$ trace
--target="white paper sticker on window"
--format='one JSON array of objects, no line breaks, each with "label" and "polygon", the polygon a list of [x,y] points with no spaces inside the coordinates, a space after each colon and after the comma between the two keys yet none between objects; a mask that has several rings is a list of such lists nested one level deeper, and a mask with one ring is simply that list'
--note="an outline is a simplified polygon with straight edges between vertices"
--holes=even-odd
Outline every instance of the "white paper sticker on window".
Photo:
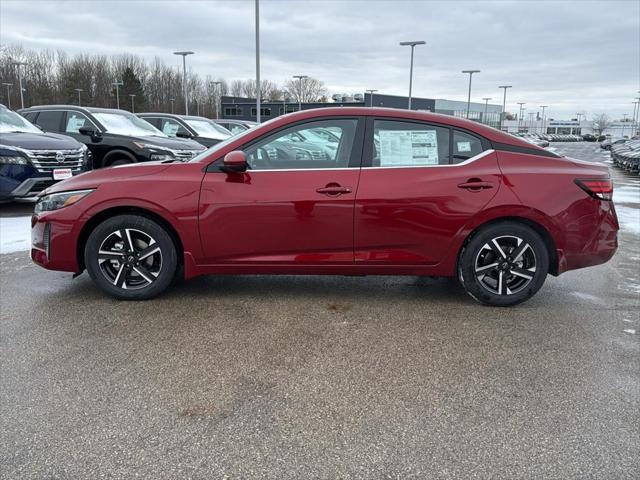
[{"label": "white paper sticker on window", "polygon": [[68,120],[66,128],[66,132],[71,133],[78,133],[80,128],[86,125],[85,124],[86,119],[83,117],[79,117],[72,115]]},{"label": "white paper sticker on window", "polygon": [[465,142],[457,142],[457,148],[458,152],[470,152],[471,150],[471,143],[467,141]]},{"label": "white paper sticker on window", "polygon": [[179,128],[179,125],[175,123],[165,122],[163,126],[163,133],[171,137],[175,137],[177,132]]},{"label": "white paper sticker on window", "polygon": [[379,130],[379,138],[380,166],[405,166],[438,164],[437,134],[435,130],[421,130],[417,131],[409,130]]}]

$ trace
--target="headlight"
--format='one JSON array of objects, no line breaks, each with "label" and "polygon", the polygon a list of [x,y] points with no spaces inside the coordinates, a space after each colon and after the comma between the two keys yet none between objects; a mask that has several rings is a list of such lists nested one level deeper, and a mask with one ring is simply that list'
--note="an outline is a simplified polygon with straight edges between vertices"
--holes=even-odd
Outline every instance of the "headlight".
[{"label": "headlight", "polygon": [[175,158],[173,155],[165,153],[154,153],[150,155],[150,160],[153,161],[161,161],[174,160]]},{"label": "headlight", "polygon": [[29,162],[26,158],[19,155],[14,155],[10,156],[0,155],[0,164],[21,165],[25,165],[29,164]]},{"label": "headlight", "polygon": [[70,191],[50,194],[40,198],[37,203],[34,210],[37,213],[57,210],[74,204],[95,190],[78,190],[74,191]]}]

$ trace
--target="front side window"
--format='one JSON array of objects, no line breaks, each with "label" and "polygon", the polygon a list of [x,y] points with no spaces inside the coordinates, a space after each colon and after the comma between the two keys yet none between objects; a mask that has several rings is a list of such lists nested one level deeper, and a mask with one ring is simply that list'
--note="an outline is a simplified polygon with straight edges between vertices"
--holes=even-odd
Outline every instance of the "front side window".
[{"label": "front side window", "polygon": [[37,118],[37,123],[44,131],[53,132],[60,132],[61,125],[62,121],[63,113],[62,111],[41,111]]},{"label": "front side window", "polygon": [[453,148],[452,163],[456,164],[467,160],[479,154],[484,150],[480,138],[462,131],[455,130],[453,136]]},{"label": "front side window", "polygon": [[101,113],[94,113],[95,118],[103,125],[108,133],[129,136],[155,136],[166,137],[166,135],[146,121],[132,114],[110,113]]},{"label": "front side window", "polygon": [[419,123],[390,120],[374,120],[374,144],[373,148],[374,156],[372,166],[379,167],[408,167],[441,165],[449,163],[449,132],[448,128]]},{"label": "front side window", "polygon": [[67,113],[67,117],[65,129],[65,133],[79,133],[79,129],[85,127],[92,127],[91,123],[87,117],[81,113],[68,111]]},{"label": "front side window", "polygon": [[190,133],[180,124],[176,121],[172,119],[163,118],[160,120],[161,126],[161,131],[166,135],[170,137],[175,137],[179,134],[184,135],[190,135]]},{"label": "front side window", "polygon": [[[309,122],[292,127],[272,135],[245,150],[249,167],[253,170],[325,168],[348,168],[357,127],[357,119],[336,119]],[[338,141],[332,144],[324,142],[313,141],[313,129],[331,127],[335,134]]]}]

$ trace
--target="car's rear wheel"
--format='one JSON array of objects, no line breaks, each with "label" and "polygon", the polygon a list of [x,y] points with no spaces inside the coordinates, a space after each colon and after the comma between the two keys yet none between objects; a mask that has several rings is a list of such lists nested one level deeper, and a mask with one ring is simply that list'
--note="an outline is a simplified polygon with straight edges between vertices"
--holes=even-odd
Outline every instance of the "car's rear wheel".
[{"label": "car's rear wheel", "polygon": [[160,225],[145,217],[134,215],[119,215],[111,218],[98,225],[90,234],[85,249],[85,263],[88,273],[96,284],[107,293],[119,299],[134,300],[143,300],[157,296],[169,286],[175,276],[177,265],[177,255],[176,248],[168,232]]},{"label": "car's rear wheel", "polygon": [[487,226],[475,233],[463,250],[459,259],[459,278],[468,294],[479,302],[487,305],[500,306],[512,306],[528,300],[541,288],[547,275],[549,267],[549,255],[544,242],[536,231],[524,224],[508,221]]}]

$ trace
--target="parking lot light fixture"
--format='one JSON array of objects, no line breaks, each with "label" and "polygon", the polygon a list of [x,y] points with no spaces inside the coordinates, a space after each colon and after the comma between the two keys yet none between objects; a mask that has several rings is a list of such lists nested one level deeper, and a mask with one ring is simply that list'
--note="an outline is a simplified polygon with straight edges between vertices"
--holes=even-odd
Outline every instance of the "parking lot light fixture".
[{"label": "parking lot light fixture", "polygon": [[117,104],[116,105],[117,109],[120,109],[119,98],[119,87],[123,85],[123,82],[121,81],[116,81],[111,83],[113,84],[111,85],[115,86],[116,90],[116,100]]},{"label": "parking lot light fixture", "polygon": [[13,83],[11,83],[3,82],[2,85],[6,87],[7,91],[7,105],[9,109],[11,109],[11,105],[10,90],[13,85]]},{"label": "parking lot light fixture", "polygon": [[[219,91],[219,96],[220,106],[221,106],[222,86],[222,82],[220,81],[213,81],[212,80],[211,85],[217,86]],[[215,109],[216,111],[216,119],[220,118],[219,117],[219,105],[217,99],[216,101]],[[215,97],[215,92],[214,95]]]},{"label": "parking lot light fixture", "polygon": [[302,83],[303,79],[310,78],[306,75],[295,75],[292,77],[299,80],[299,90],[298,94],[299,102],[299,111],[301,110],[302,96]]},{"label": "parking lot light fixture", "polygon": [[78,96],[78,106],[81,106],[81,94],[84,90],[85,89],[77,88],[75,89],[73,89],[77,92]]},{"label": "parking lot light fixture", "polygon": [[367,89],[366,92],[370,94],[370,107],[374,106],[373,105],[373,94],[379,90],[376,89]]},{"label": "parking lot light fixture", "polygon": [[547,105],[541,105],[540,107],[542,110],[542,115],[541,119],[542,123],[541,128],[543,134],[546,134],[546,128],[545,109],[549,106]]},{"label": "parking lot light fixture", "polygon": [[24,91],[22,81],[22,66],[27,65],[27,62],[15,61],[11,63],[12,65],[16,66],[19,85],[20,94],[21,108],[24,109]]},{"label": "parking lot light fixture", "polygon": [[424,41],[407,41],[403,42],[400,42],[400,46],[411,46],[410,67],[409,84],[408,105],[408,109],[411,110],[412,98],[412,83],[413,69],[414,53],[414,49],[416,45],[424,45],[427,43]]},{"label": "parking lot light fixture", "polygon": [[185,115],[189,115],[188,108],[188,90],[187,85],[186,62],[186,56],[196,53],[192,51],[178,51],[174,53],[173,51],[174,55],[178,55],[183,57],[183,91],[185,106]]},{"label": "parking lot light fixture", "polygon": [[475,73],[480,73],[480,70],[463,70],[462,73],[469,74],[468,96],[467,108],[466,112],[466,116],[467,120],[469,118],[470,102],[471,93],[472,75]]},{"label": "parking lot light fixture", "polygon": [[485,102],[485,108],[484,112],[483,123],[487,124],[486,120],[488,108],[488,101],[493,99],[490,97],[484,97],[483,99]]},{"label": "parking lot light fixture", "polygon": [[524,102],[517,102],[518,106],[519,105],[518,124],[518,130],[519,132],[522,122],[522,118],[525,109],[522,107],[527,104]]},{"label": "parking lot light fixture", "polygon": [[506,112],[505,113],[506,103],[506,93],[508,88],[512,88],[512,86],[508,85],[504,85],[497,87],[504,89],[503,98],[503,106],[500,118],[500,130],[503,130],[503,125],[504,119]]}]

